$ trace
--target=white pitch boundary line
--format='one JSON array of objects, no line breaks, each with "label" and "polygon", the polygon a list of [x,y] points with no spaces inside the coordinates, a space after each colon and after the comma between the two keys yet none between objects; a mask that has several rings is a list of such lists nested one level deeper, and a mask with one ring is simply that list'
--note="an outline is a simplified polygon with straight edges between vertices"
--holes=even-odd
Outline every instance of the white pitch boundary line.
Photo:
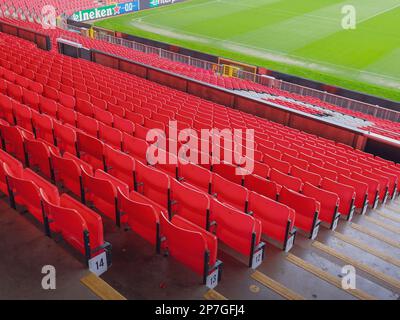
[{"label": "white pitch boundary line", "polygon": [[362,23],[378,16],[385,13],[393,10],[399,7],[400,7],[400,4],[398,4],[391,7],[392,8],[385,9],[369,17],[363,19],[359,21],[358,22],[358,23]]},{"label": "white pitch boundary line", "polygon": [[[163,25],[155,24],[156,23],[143,22],[143,17],[139,22],[147,25],[174,32],[178,34],[194,36],[201,38],[212,40],[216,42],[223,42],[232,44],[241,47],[253,49],[256,49],[260,51],[290,58],[295,58],[301,62],[310,63],[316,63],[322,66],[330,66],[335,68],[349,71],[353,71],[357,72],[361,74],[367,74],[390,80],[399,81],[400,79],[390,76],[362,70],[340,65],[335,64],[327,62],[319,61],[311,59],[306,59],[302,57],[287,53],[272,50],[250,45],[236,42],[232,41],[199,34],[194,32],[182,31],[179,29],[171,27],[167,27]],[[136,21],[141,18],[133,19],[132,18],[132,22]]]}]

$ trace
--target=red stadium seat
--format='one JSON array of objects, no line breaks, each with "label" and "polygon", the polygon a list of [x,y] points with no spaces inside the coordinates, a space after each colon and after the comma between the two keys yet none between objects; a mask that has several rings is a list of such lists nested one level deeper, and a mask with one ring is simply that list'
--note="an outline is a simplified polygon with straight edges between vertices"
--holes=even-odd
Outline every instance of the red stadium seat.
[{"label": "red stadium seat", "polygon": [[273,168],[287,174],[290,172],[290,163],[286,162],[287,161],[282,161],[272,157],[267,154],[264,154],[263,161],[265,163],[272,169]]},{"label": "red stadium seat", "polygon": [[98,137],[99,127],[99,122],[93,118],[92,117],[77,113],[77,119],[76,123],[78,128],[80,129],[86,134],[97,138]]},{"label": "red stadium seat", "polygon": [[337,179],[338,174],[334,171],[318,166],[314,164],[311,164],[308,169],[309,171],[319,175],[324,178],[328,178],[332,180],[336,181]]},{"label": "red stadium seat", "polygon": [[285,187],[283,187],[280,193],[279,198],[279,202],[280,202],[295,210],[296,214],[295,222],[295,226],[299,229],[303,230],[311,239],[315,239],[318,233],[320,222],[318,218],[319,213],[320,205],[314,198],[308,197],[291,190]]},{"label": "red stadium seat", "polygon": [[156,246],[156,251],[159,252],[160,250],[160,222],[159,218],[161,213],[156,211],[153,206],[143,203],[134,201],[120,192],[118,192],[118,200],[119,208],[121,216],[126,216],[126,222],[133,231],[152,244]]},{"label": "red stadium seat", "polygon": [[302,181],[298,178],[285,174],[275,169],[272,169],[271,172],[270,177],[271,181],[273,181],[280,186],[284,186],[294,191],[299,192],[301,191],[303,185]]},{"label": "red stadium seat", "polygon": [[300,178],[304,184],[305,183],[307,182],[310,183],[316,186],[320,186],[322,181],[322,177],[318,174],[308,171],[301,169],[295,165],[291,167],[291,175],[294,177]]},{"label": "red stadium seat", "polygon": [[265,243],[261,241],[262,226],[260,220],[221,203],[217,200],[213,199],[211,203],[211,221],[215,221],[215,228],[217,238],[229,247],[245,256],[249,256],[249,267],[256,267],[255,261],[253,259],[254,256],[258,256],[258,263],[262,262],[264,255],[264,249]]},{"label": "red stadium seat", "polygon": [[161,211],[168,212],[169,204],[170,181],[169,176],[162,172],[158,170],[151,167],[145,165],[138,161],[137,160],[135,173],[136,175],[136,192],[131,193],[130,198],[135,201],[141,202],[143,201],[154,206],[156,210]]},{"label": "red stadium seat", "polygon": [[89,203],[101,213],[115,221],[117,226],[120,226],[120,222],[126,223],[126,216],[120,216],[118,205],[117,193],[118,189],[127,196],[129,195],[129,189],[128,185],[99,169],[96,170],[94,176],[91,175],[82,168],[82,177],[84,189],[84,203],[88,204]]},{"label": "red stadium seat", "polygon": [[74,155],[77,155],[77,137],[76,130],[68,126],[62,124],[56,121],[53,122],[54,130],[54,135],[55,143],[61,153],[67,152]]},{"label": "red stadium seat", "polygon": [[36,171],[39,171],[42,175],[48,179],[53,179],[53,173],[50,158],[50,150],[55,154],[59,154],[58,148],[39,140],[31,139],[27,138],[24,142],[27,161],[27,165],[32,169]]},{"label": "red stadium seat", "polygon": [[[170,256],[187,266],[198,274],[202,275],[204,285],[206,282],[207,276],[217,269],[221,268],[221,262],[217,260],[217,249],[218,245],[216,236],[210,233],[178,215],[175,215],[170,222],[162,212],[161,217],[161,225],[162,233],[165,237],[165,245]],[[218,272],[218,277],[220,277],[221,272]]]},{"label": "red stadium seat", "polygon": [[[46,216],[51,218],[51,225],[54,225],[65,241],[71,245],[84,255],[86,259],[86,264],[92,258],[105,251],[110,258],[111,248],[110,244],[104,241],[103,234],[103,224],[100,216],[82,204],[65,194],[61,195],[59,203],[55,204],[50,201],[45,193],[41,191],[43,202],[43,208]],[[110,266],[111,262],[109,257],[107,261]]]},{"label": "red stadium seat", "polygon": [[32,112],[30,108],[18,103],[13,103],[13,111],[16,125],[30,132],[33,132],[32,121]]},{"label": "red stadium seat", "polygon": [[234,183],[214,173],[212,180],[212,186],[211,188],[213,196],[220,201],[242,212],[246,212],[247,210],[248,194],[248,190],[242,186]]},{"label": "red stadium seat", "polygon": [[10,124],[14,124],[13,106],[12,101],[8,96],[1,94],[0,95],[0,118],[5,120],[6,121]]},{"label": "red stadium seat", "polygon": [[171,194],[170,192],[171,209],[170,216],[174,216],[176,214],[207,230],[209,229],[209,220],[210,200],[208,195],[202,192],[196,190],[180,183],[173,179],[171,179]]},{"label": "red stadium seat", "polygon": [[21,128],[14,126],[9,126],[0,124],[0,129],[2,140],[4,150],[19,160],[24,164],[26,163],[26,158],[25,154],[24,141],[27,138],[34,138],[32,134],[26,131]]},{"label": "red stadium seat", "polygon": [[385,203],[388,197],[389,191],[388,193],[389,187],[389,178],[386,177],[376,173],[374,173],[368,170],[363,170],[363,171],[362,175],[369,178],[379,181],[380,186],[379,199],[383,204]]},{"label": "red stadium seat", "polygon": [[122,146],[122,134],[120,130],[109,126],[102,123],[99,123],[99,139],[105,143],[119,150],[121,150]]},{"label": "red stadium seat", "polygon": [[363,214],[365,213],[368,206],[368,184],[364,182],[359,181],[353,178],[340,174],[338,178],[338,182],[347,185],[354,187],[356,194],[356,196],[354,204],[356,208],[361,210],[360,213]]},{"label": "red stadium seat", "polygon": [[50,144],[54,144],[53,126],[53,122],[52,118],[44,114],[40,114],[36,112],[32,114],[32,121],[36,138],[42,139],[43,140]]},{"label": "red stadium seat", "polygon": [[212,167],[212,171],[226,179],[232,182],[237,184],[242,185],[243,179],[244,177],[241,175],[237,175],[236,173],[236,169],[237,167],[231,164],[225,163],[223,162],[219,164],[213,164]]},{"label": "red stadium seat", "polygon": [[146,141],[143,140],[124,133],[123,136],[122,147],[124,152],[130,155],[136,159],[146,164],[147,164],[147,152],[149,145]]},{"label": "red stadium seat", "polygon": [[303,194],[308,197],[313,198],[320,203],[319,219],[324,222],[327,223],[330,229],[335,230],[340,216],[338,212],[339,205],[340,199],[339,201],[339,196],[335,193],[319,188],[309,183],[305,183],[303,190]]},{"label": "red stadium seat", "polygon": [[352,178],[358,181],[366,183],[368,186],[368,202],[370,206],[374,209],[377,207],[379,199],[380,189],[381,188],[379,180],[367,177],[362,174],[354,172],[351,173],[351,178]]},{"label": "red stadium seat", "polygon": [[296,157],[287,154],[283,154],[281,160],[290,163],[291,167],[296,166],[304,170],[307,170],[309,165],[307,161],[303,159],[300,159]]},{"label": "red stadium seat", "polygon": [[338,210],[341,215],[346,217],[349,221],[352,219],[355,207],[354,205],[356,194],[354,187],[337,182],[327,178],[324,178],[322,182],[321,188],[328,191],[335,193],[339,196],[340,200],[339,208]]},{"label": "red stadium seat", "polygon": [[132,191],[134,190],[135,174],[135,159],[129,155],[113,148],[109,146],[105,145],[105,159],[106,169],[107,173],[108,173],[124,182],[128,185],[130,190]]},{"label": "red stadium seat", "polygon": [[179,174],[180,176],[178,180],[183,183],[207,193],[211,192],[212,173],[208,170],[200,166],[191,163],[183,164],[179,161],[178,168]]},{"label": "red stadium seat", "polygon": [[68,153],[64,153],[63,157],[60,156],[51,152],[51,161],[53,169],[54,175],[54,179],[56,183],[67,189],[77,196],[83,199],[82,171],[82,166],[91,175],[93,175],[93,170],[91,166],[87,164],[83,164],[79,159],[72,155]]},{"label": "red stadium seat", "polygon": [[295,211],[287,206],[265,197],[254,192],[251,192],[249,198],[249,205],[248,209],[250,214],[261,222],[262,226],[262,234],[270,239],[274,240],[283,245],[283,250],[288,251],[290,250],[294,242],[296,230],[294,227],[295,219]]},{"label": "red stadium seat", "polygon": [[4,164],[4,168],[9,186],[10,195],[9,193],[11,206],[16,210],[15,204],[18,204],[24,207],[40,222],[45,225],[46,234],[47,232],[48,224],[44,219],[42,207],[42,198],[39,190],[42,189],[52,203],[57,203],[59,199],[58,189],[53,185],[39,176],[28,168],[20,172],[21,176],[14,176],[15,171],[10,169],[7,164]]},{"label": "red stadium seat", "polygon": [[14,176],[18,177],[22,175],[23,167],[20,161],[12,156],[6,152],[2,150],[0,150],[0,191],[7,195],[9,195],[8,187],[6,179],[6,173],[3,164],[7,164],[8,169],[10,173]]},{"label": "red stadium seat", "polygon": [[244,181],[244,185],[248,190],[256,192],[259,194],[267,197],[274,200],[277,200],[278,194],[278,188],[276,182],[265,179],[260,177],[256,175],[246,175]]},{"label": "red stadium seat", "polygon": [[104,146],[103,142],[98,139],[78,131],[77,134],[77,146],[78,154],[79,158],[87,162],[95,169],[105,169],[104,150]]}]

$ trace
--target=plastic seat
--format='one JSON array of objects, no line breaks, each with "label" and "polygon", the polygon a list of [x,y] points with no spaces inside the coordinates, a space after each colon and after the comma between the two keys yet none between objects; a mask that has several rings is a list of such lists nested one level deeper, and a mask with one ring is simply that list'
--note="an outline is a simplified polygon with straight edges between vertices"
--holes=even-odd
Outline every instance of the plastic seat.
[{"label": "plastic seat", "polygon": [[356,172],[352,172],[350,177],[358,181],[366,183],[368,186],[368,202],[371,207],[375,209],[377,205],[379,200],[380,188],[381,188],[379,180],[367,177],[362,174]]},{"label": "plastic seat", "polygon": [[379,181],[380,187],[379,195],[379,199],[381,203],[384,203],[387,198],[388,194],[389,184],[389,178],[386,177],[379,174],[374,173],[368,170],[363,170],[363,171],[362,175],[369,178]]},{"label": "plastic seat", "polygon": [[8,186],[6,179],[6,173],[3,164],[7,164],[8,169],[11,174],[16,177],[21,176],[23,170],[23,166],[19,160],[13,157],[9,154],[6,152],[2,150],[0,150],[0,191],[7,195],[9,195]]},{"label": "plastic seat", "polygon": [[118,198],[119,208],[121,216],[126,216],[126,222],[133,231],[152,244],[156,246],[157,253],[160,251],[160,216],[161,212],[157,212],[154,207],[148,204],[143,203],[134,201],[120,192],[118,192]]},{"label": "plastic seat", "polygon": [[162,212],[161,217],[161,224],[162,234],[166,237],[165,244],[170,256],[188,267],[198,274],[202,276],[204,285],[206,282],[207,276],[217,268],[221,268],[221,264],[217,259],[218,244],[217,237],[187,220],[177,215],[174,216],[170,222]]},{"label": "plastic seat", "polygon": [[259,220],[249,215],[221,203],[217,200],[213,199],[211,202],[211,213],[210,220],[215,222],[215,233],[218,239],[229,247],[243,255],[249,257],[249,267],[253,267],[253,257],[258,251],[262,250],[261,261],[264,257],[263,252],[265,243],[261,241],[262,224]]},{"label": "plastic seat", "polygon": [[300,168],[295,165],[294,164],[291,168],[291,175],[294,177],[300,178],[304,184],[305,183],[307,182],[315,186],[320,186],[322,181],[322,177],[318,174],[308,171],[304,170]]},{"label": "plastic seat", "polygon": [[259,176],[262,178],[268,179],[270,174],[270,168],[268,165],[261,162],[254,161],[254,166],[252,174]]},{"label": "plastic seat", "polygon": [[295,222],[295,226],[299,229],[303,230],[311,239],[315,239],[318,233],[320,221],[318,219],[320,204],[315,199],[301,194],[291,190],[285,187],[283,187],[280,193],[279,198],[279,202],[280,202],[295,210],[296,214]]},{"label": "plastic seat", "polygon": [[324,178],[328,178],[332,180],[336,181],[337,179],[338,174],[334,171],[318,166],[314,164],[310,164],[309,168],[308,170],[313,173],[317,174]]},{"label": "plastic seat", "polygon": [[27,161],[27,164],[31,169],[39,171],[42,175],[48,179],[53,179],[53,172],[50,159],[50,149],[55,154],[59,154],[58,148],[39,140],[31,139],[28,138],[24,140],[24,142]]},{"label": "plastic seat", "polygon": [[340,215],[338,212],[339,204],[340,200],[337,194],[317,187],[309,183],[305,183],[303,190],[303,194],[308,197],[313,198],[320,203],[319,219],[329,225],[330,229],[334,230],[336,228],[338,220]]},{"label": "plastic seat", "polygon": [[79,158],[87,162],[95,169],[105,169],[104,160],[104,145],[102,141],[86,134],[82,133],[78,131],[77,134],[77,146],[78,154]]},{"label": "plastic seat", "polygon": [[42,198],[40,192],[41,187],[50,201],[54,203],[58,203],[59,195],[56,187],[39,176],[29,169],[26,169],[21,172],[21,176],[14,176],[12,171],[8,168],[7,164],[4,164],[4,169],[8,180],[10,195],[9,193],[11,206],[15,209],[16,208],[15,204],[18,204],[26,208],[38,221],[47,226],[47,224],[43,217],[42,204]]},{"label": "plastic seat", "polygon": [[245,212],[247,211],[248,194],[248,190],[244,187],[236,184],[214,173],[212,180],[212,186],[211,188],[213,196],[220,201],[230,206],[231,206],[240,211]]},{"label": "plastic seat", "polygon": [[128,185],[130,190],[132,191],[134,190],[135,174],[135,159],[129,155],[113,148],[109,146],[105,145],[104,154],[105,157],[106,171],[113,176],[124,182]]},{"label": "plastic seat", "polygon": [[93,171],[92,167],[88,164],[83,162],[79,159],[73,155],[68,153],[69,152],[64,153],[63,157],[60,156],[51,152],[51,161],[53,169],[54,175],[54,179],[56,183],[67,189],[77,196],[83,199],[82,168],[83,167],[88,174],[93,175]]},{"label": "plastic seat", "polygon": [[[55,227],[66,242],[67,242],[85,256],[87,264],[90,258],[92,258],[106,250],[108,255],[110,254],[111,247],[108,243],[104,241],[103,228],[102,220],[100,216],[88,208],[66,194],[62,194],[58,204],[51,203],[47,198],[46,194],[42,192],[43,206],[46,216],[51,217],[51,221],[50,228]],[[112,262],[107,259],[109,263]]]},{"label": "plastic seat", "polygon": [[136,175],[136,192],[130,194],[130,198],[134,200],[139,202],[143,201],[154,206],[156,210],[168,212],[169,204],[170,181],[169,176],[162,172],[158,170],[151,167],[145,165],[137,160],[135,173]]},{"label": "plastic seat", "polygon": [[256,175],[246,175],[244,179],[244,187],[245,187],[249,190],[274,200],[277,200],[278,194],[278,188],[276,182],[265,179]]},{"label": "plastic seat", "polygon": [[136,159],[142,162],[147,164],[147,152],[149,145],[146,141],[140,139],[124,133],[122,139],[122,150]]},{"label": "plastic seat", "polygon": [[356,208],[361,209],[361,214],[365,213],[365,211],[368,205],[368,184],[366,183],[344,175],[343,174],[339,174],[338,178],[338,182],[347,185],[354,187],[356,194],[355,200],[354,204]]},{"label": "plastic seat", "polygon": [[281,186],[284,186],[294,191],[299,192],[301,191],[303,185],[302,180],[296,177],[290,176],[279,171],[275,169],[272,169],[270,175],[270,179],[276,183]]},{"label": "plastic seat", "polygon": [[233,165],[226,163],[223,162],[219,164],[213,164],[212,167],[212,171],[217,174],[230,181],[237,184],[242,185],[244,177],[241,175],[236,174],[236,171],[237,167]]},{"label": "plastic seat", "polygon": [[127,219],[127,216],[121,216],[118,206],[118,188],[125,196],[129,196],[129,187],[123,182],[99,169],[96,170],[93,176],[83,168],[82,169],[82,177],[84,189],[84,203],[89,205],[89,203],[101,213],[113,220],[118,227],[121,223],[126,223]]},{"label": "plastic seat", "polygon": [[[40,102],[39,107],[41,112],[50,116],[54,118],[57,117],[58,109],[59,107],[63,107],[63,108],[68,110],[68,108],[61,106],[60,106],[54,101],[50,99],[46,98],[42,96],[39,96]],[[69,110],[72,111],[74,110]]]},{"label": "plastic seat", "polygon": [[54,144],[53,125],[53,123],[52,118],[44,114],[34,113],[32,115],[32,121],[34,129],[34,132],[37,139],[41,139],[45,141],[50,144]]},{"label": "plastic seat", "polygon": [[272,157],[267,154],[264,154],[263,161],[265,163],[272,168],[276,169],[284,173],[288,174],[290,171],[290,163],[286,162],[287,161],[282,161],[278,159]]},{"label": "plastic seat", "polygon": [[0,94],[0,118],[3,119],[10,124],[14,124],[13,105],[12,101],[9,97],[2,94]]},{"label": "plastic seat", "polygon": [[119,150],[121,150],[122,146],[122,134],[120,130],[109,126],[104,124],[100,122],[99,125],[99,139],[105,143]]},{"label": "plastic seat", "polygon": [[127,119],[122,118],[118,116],[114,115],[114,120],[113,125],[115,128],[120,130],[121,132],[126,133],[129,135],[134,135],[135,130],[135,126],[133,122]]},{"label": "plastic seat", "polygon": [[341,215],[346,217],[349,220],[351,220],[355,209],[354,203],[356,194],[354,187],[337,182],[327,178],[324,178],[321,185],[322,189],[335,193],[339,196],[340,200],[339,208],[338,210]]},{"label": "plastic seat", "polygon": [[93,118],[79,113],[77,113],[77,119],[76,123],[78,128],[80,129],[86,134],[97,138],[98,137],[99,127],[99,122]]},{"label": "plastic seat", "polygon": [[212,173],[208,170],[200,166],[191,163],[183,164],[180,161],[178,165],[179,177],[179,181],[184,184],[188,184],[190,187],[195,188],[204,192],[209,193],[211,190]]},{"label": "plastic seat", "polygon": [[283,250],[288,251],[293,244],[296,231],[294,227],[295,221],[295,211],[287,206],[269,198],[263,196],[252,191],[249,196],[249,205],[248,210],[250,214],[261,222],[262,226],[262,234],[271,239],[275,240],[283,245]]},{"label": "plastic seat", "polygon": [[32,121],[32,112],[30,108],[18,103],[13,103],[13,111],[16,125],[28,131],[33,132]]},{"label": "plastic seat", "polygon": [[28,106],[36,110],[37,111],[39,111],[39,105],[40,101],[39,96],[36,92],[31,91],[24,88],[23,91],[23,103]]},{"label": "plastic seat", "polygon": [[300,159],[296,157],[286,154],[282,154],[282,156],[281,160],[290,163],[291,167],[296,166],[304,170],[307,170],[309,165],[307,161],[303,159]]},{"label": "plastic seat", "polygon": [[63,153],[67,152],[74,155],[77,155],[77,135],[76,130],[68,126],[62,124],[56,121],[53,122],[54,134],[54,138],[56,146],[58,147],[60,152]]},{"label": "plastic seat", "polygon": [[207,230],[208,230],[209,226],[209,215],[210,203],[209,196],[204,193],[184,185],[173,179],[171,179],[171,194],[170,192],[171,210],[170,215],[173,216],[176,214]]},{"label": "plastic seat", "polygon": [[0,130],[3,143],[3,148],[6,152],[10,154],[16,158],[24,164],[26,163],[25,151],[24,146],[24,140],[27,138],[34,138],[33,135],[27,132],[22,129],[15,126],[7,126],[0,123]]},{"label": "plastic seat", "polygon": [[84,100],[78,99],[76,101],[75,111],[81,113],[81,114],[89,117],[93,117],[94,113],[94,108],[92,104],[92,103],[89,102]]}]

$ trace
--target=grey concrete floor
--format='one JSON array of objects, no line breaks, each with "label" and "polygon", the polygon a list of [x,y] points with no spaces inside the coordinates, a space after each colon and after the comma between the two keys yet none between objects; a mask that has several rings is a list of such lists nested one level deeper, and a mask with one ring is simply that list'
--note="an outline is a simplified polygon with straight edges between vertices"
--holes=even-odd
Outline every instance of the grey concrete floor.
[{"label": "grey concrete floor", "polygon": [[[41,228],[28,214],[21,214],[9,208],[8,204],[3,197],[0,202],[0,299],[98,299],[94,294],[80,283],[80,279],[88,273],[82,260],[66,243],[45,237]],[[113,244],[113,266],[100,277],[129,299],[202,299],[208,289],[201,284],[201,278],[171,258],[156,254],[152,246],[131,231],[116,228],[110,220],[103,218],[105,226],[105,239]],[[287,254],[267,242],[265,260],[257,270],[273,279],[307,299],[357,299],[347,292],[317,277],[287,260]],[[254,270],[248,268],[246,263],[247,259],[234,254],[222,244],[218,256],[224,263],[222,280],[215,290],[229,299],[263,299],[280,300],[284,298],[255,280],[251,276]],[[322,227],[317,239],[328,246],[400,281],[400,267],[382,260],[375,256],[334,237],[331,231]],[[340,279],[344,262],[311,246],[312,241],[299,234],[291,253],[335,276]],[[400,290],[357,269],[357,288],[377,298],[394,300],[399,299]],[[352,228],[349,222],[341,220],[336,231],[363,243],[389,256],[400,259],[400,249],[392,246]],[[41,271],[42,265],[55,265],[57,272],[57,290],[43,290],[41,286],[42,276]],[[400,242],[400,234],[389,231],[369,221],[363,216],[356,215],[352,221]],[[400,217],[399,201],[392,204],[393,210],[387,205],[383,208],[377,208],[396,219]],[[380,216],[377,211],[370,211],[366,214],[385,223],[400,228],[400,223]]]}]

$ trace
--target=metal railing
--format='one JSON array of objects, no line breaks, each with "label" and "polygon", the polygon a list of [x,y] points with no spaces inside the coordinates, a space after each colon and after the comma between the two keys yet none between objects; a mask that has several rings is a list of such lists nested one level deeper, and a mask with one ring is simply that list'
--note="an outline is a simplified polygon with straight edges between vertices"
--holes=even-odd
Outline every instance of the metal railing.
[{"label": "metal railing", "polygon": [[[267,87],[278,89],[304,96],[309,96],[317,98],[324,102],[350,110],[355,111],[374,116],[381,119],[388,120],[396,122],[400,122],[400,112],[375,105],[370,104],[311,88],[288,82],[270,77],[239,70],[236,76],[238,78],[254,82]],[[216,75],[223,75],[223,65],[218,64],[184,55],[152,46],[147,45],[134,41],[124,39],[105,34],[100,32],[96,32],[96,39],[110,43],[127,47],[137,51],[156,55],[164,59],[209,71],[211,71]],[[78,31],[82,28],[70,26],[67,28]]]}]

